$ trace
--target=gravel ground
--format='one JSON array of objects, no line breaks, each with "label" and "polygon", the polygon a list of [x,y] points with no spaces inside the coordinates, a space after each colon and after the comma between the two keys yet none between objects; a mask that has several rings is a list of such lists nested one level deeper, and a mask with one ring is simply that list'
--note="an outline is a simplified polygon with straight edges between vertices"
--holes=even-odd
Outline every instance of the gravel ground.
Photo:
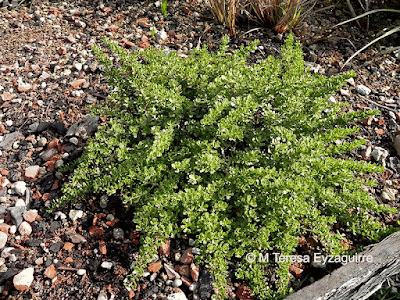
[{"label": "gravel ground", "polygon": [[[221,25],[215,24],[203,1],[168,1],[168,15],[163,17],[158,1],[82,1],[73,2],[31,1],[15,8],[3,7],[0,11],[0,250],[0,298],[5,299],[173,299],[210,299],[212,279],[206,269],[190,262],[196,253],[195,242],[184,237],[173,240],[162,249],[135,291],[127,289],[122,282],[131,271],[138,252],[140,235],[131,221],[132,211],[125,209],[118,196],[106,198],[96,194],[89,202],[77,204],[51,215],[45,212],[51,201],[61,196],[61,189],[67,178],[57,169],[81,156],[87,140],[106,119],[88,116],[86,105],[102,102],[109,96],[109,88],[92,54],[91,45],[102,44],[100,38],[105,35],[134,51],[147,48],[151,45],[178,52],[183,58],[195,46],[206,44],[212,52],[216,49],[225,30]],[[396,139],[400,128],[400,51],[377,56],[378,50],[370,49],[353,60],[344,70],[353,69],[358,75],[330,101],[350,102],[349,110],[380,109],[380,114],[368,120],[361,120],[356,124],[361,129],[355,137],[367,139],[367,146],[346,155],[361,160],[376,161],[386,166],[386,172],[372,176],[378,181],[378,186],[369,190],[378,201],[397,208],[400,197],[398,193],[400,168],[400,138]],[[347,58],[371,38],[353,24],[340,28],[329,29],[335,24],[348,18],[346,7],[327,0],[321,2],[315,9],[326,8],[306,19],[295,32],[298,39],[302,42],[306,61],[312,71],[329,76],[339,72]],[[228,50],[233,50],[256,39],[261,40],[258,49],[250,58],[251,63],[279,53],[284,36],[262,28],[253,22],[240,22],[236,37],[231,40]],[[292,287],[297,290],[326,274],[309,266],[294,267]],[[249,290],[244,283],[233,280],[229,287],[231,299],[251,299]],[[396,224],[400,214],[380,215],[384,224]],[[368,241],[354,239],[354,247],[366,245]],[[393,44],[396,40],[388,38],[386,44]],[[151,32],[152,25],[156,28],[153,39]],[[378,31],[371,26],[373,34]]]}]

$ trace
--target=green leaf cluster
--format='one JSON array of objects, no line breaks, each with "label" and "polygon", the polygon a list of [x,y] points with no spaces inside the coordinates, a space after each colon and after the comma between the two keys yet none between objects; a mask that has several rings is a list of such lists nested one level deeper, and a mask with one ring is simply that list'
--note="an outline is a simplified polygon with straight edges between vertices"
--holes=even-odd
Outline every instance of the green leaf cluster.
[{"label": "green leaf cluster", "polygon": [[[374,115],[376,111],[341,113],[341,104],[331,104],[326,100],[340,88],[352,73],[327,78],[306,70],[300,45],[289,35],[278,59],[271,56],[257,64],[247,64],[247,56],[256,49],[257,41],[230,54],[226,53],[229,37],[224,37],[217,53],[210,53],[205,46],[184,59],[175,54],[153,49],[133,53],[106,39],[106,44],[116,58],[111,60],[98,45],[94,50],[114,91],[109,101],[93,108],[91,112],[107,117],[109,121],[92,138],[63,191],[64,195],[52,208],[89,197],[92,193],[105,194],[120,194],[126,203],[135,207],[135,221],[142,234],[141,255],[137,264],[136,277],[140,276],[162,242],[183,232],[196,237],[201,253],[196,262],[206,265],[215,277],[215,298],[224,298],[228,265],[229,260],[240,260],[237,276],[246,280],[253,291],[262,299],[276,299],[288,293],[289,263],[267,262],[252,264],[245,260],[246,253],[278,252],[285,256],[293,254],[302,235],[314,237],[321,245],[320,251],[331,254],[343,253],[343,234],[334,229],[340,227],[375,240],[384,229],[372,214],[389,210],[377,204],[362,187],[374,182],[365,182],[356,174],[382,171],[383,167],[365,162],[336,158],[341,154],[361,146],[365,141],[334,143],[357,131],[357,127],[348,126],[357,118],[365,118]],[[278,279],[273,287],[270,283],[270,278],[274,273]]]}]

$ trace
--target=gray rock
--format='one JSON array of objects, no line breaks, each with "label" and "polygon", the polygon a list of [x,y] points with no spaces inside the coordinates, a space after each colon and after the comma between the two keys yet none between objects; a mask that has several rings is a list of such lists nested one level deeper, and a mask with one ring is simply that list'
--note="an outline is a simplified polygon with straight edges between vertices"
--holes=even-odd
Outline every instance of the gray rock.
[{"label": "gray rock", "polygon": [[360,85],[356,86],[356,91],[360,94],[364,96],[368,96],[371,92],[371,89],[370,89],[364,85]]},{"label": "gray rock", "polygon": [[44,147],[47,143],[47,139],[45,137],[41,137],[38,141],[38,143],[37,143],[39,147]]},{"label": "gray rock", "polygon": [[16,193],[21,196],[24,196],[26,191],[26,183],[23,181],[18,181],[13,184],[13,188]]},{"label": "gray rock", "polygon": [[120,240],[124,239],[124,233],[123,229],[119,228],[114,228],[113,233],[114,238],[118,240]]},{"label": "gray rock", "polygon": [[212,276],[208,270],[204,270],[200,272],[199,281],[199,295],[201,299],[207,299],[211,297],[211,294],[213,290],[212,283],[213,283],[213,279]]},{"label": "gray rock", "polygon": [[70,127],[67,132],[65,136],[66,137],[70,137],[75,136],[79,137],[86,138],[92,135],[97,129],[100,123],[100,118],[96,116],[88,116],[76,123],[71,126]]},{"label": "gray rock", "polygon": [[30,206],[32,198],[32,192],[30,188],[26,188],[25,195],[25,201],[26,209],[29,210],[30,208]]},{"label": "gray rock", "polygon": [[164,263],[164,268],[166,271],[168,278],[171,279],[180,278],[180,276],[173,268],[168,265],[169,264]]},{"label": "gray rock", "polygon": [[388,166],[387,164],[388,168],[389,168],[396,172],[396,173],[400,173],[400,160],[396,157],[389,157],[388,160]]},{"label": "gray rock", "polygon": [[88,104],[92,104],[96,102],[96,98],[93,96],[89,94],[87,94],[86,99],[86,103]]},{"label": "gray rock", "polygon": [[75,244],[86,243],[87,241],[84,237],[78,234],[74,233],[69,236],[69,238],[71,241],[71,242]]},{"label": "gray rock", "polygon": [[14,142],[17,141],[24,139],[24,137],[22,133],[18,131],[17,131],[5,135],[4,139],[0,143],[0,149],[9,150],[11,150]]},{"label": "gray rock", "polygon": [[190,237],[188,243],[190,247],[193,247],[195,244],[195,240],[191,238]]},{"label": "gray rock", "polygon": [[64,161],[62,159],[58,159],[60,160],[57,160],[55,164],[55,168],[57,169],[64,165]]},{"label": "gray rock", "polygon": [[23,221],[23,216],[22,216],[25,211],[26,211],[26,207],[24,206],[15,206],[17,207],[12,207],[8,209],[10,211],[10,215],[14,224],[18,227]]},{"label": "gray rock", "polygon": [[104,209],[105,208],[107,207],[109,201],[107,196],[105,195],[104,195],[100,197],[100,207]]},{"label": "gray rock", "polygon": [[39,127],[39,122],[37,122],[39,121],[35,122],[30,125],[29,124],[28,131],[34,133],[36,132],[38,127]]},{"label": "gray rock", "polygon": [[379,162],[385,167],[386,164],[385,161],[389,154],[389,152],[383,148],[379,147],[375,147],[371,154],[377,162]]},{"label": "gray rock", "polygon": [[43,161],[49,161],[54,155],[58,154],[58,152],[56,148],[49,148],[51,149],[47,149],[47,150],[42,152],[39,156]]}]

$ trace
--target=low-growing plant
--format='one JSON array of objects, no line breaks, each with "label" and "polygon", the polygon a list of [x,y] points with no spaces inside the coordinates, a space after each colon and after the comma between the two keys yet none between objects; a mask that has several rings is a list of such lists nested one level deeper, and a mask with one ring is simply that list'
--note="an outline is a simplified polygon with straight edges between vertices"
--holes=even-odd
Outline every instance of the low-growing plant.
[{"label": "low-growing plant", "polygon": [[[246,253],[262,254],[274,252],[287,256],[295,253],[301,236],[312,237],[320,246],[318,253],[339,254],[344,251],[343,232],[361,234],[370,239],[377,239],[384,229],[372,213],[393,211],[377,203],[363,188],[375,182],[359,178],[358,173],[381,172],[384,167],[362,161],[340,159],[338,155],[364,145],[364,140],[336,143],[358,130],[357,126],[347,126],[357,119],[374,115],[378,111],[365,111],[341,113],[342,104],[331,104],[326,100],[336,92],[353,73],[328,78],[306,71],[300,46],[290,35],[282,50],[281,58],[269,57],[257,64],[249,65],[246,58],[256,47],[258,41],[234,51],[232,55],[225,54],[229,40],[225,35],[218,51],[210,54],[205,46],[184,59],[176,54],[150,48],[144,51],[132,53],[105,39],[115,58],[111,60],[98,45],[93,48],[114,91],[108,101],[91,109],[93,113],[108,117],[108,121],[89,141],[77,167],[63,189],[64,195],[52,204],[52,210],[73,201],[82,200],[94,194],[121,195],[125,203],[135,207],[134,221],[141,232],[141,250],[131,282],[136,282],[163,242],[184,233],[195,238],[201,254],[196,256],[196,263],[209,269],[214,277],[214,299],[224,298],[229,260],[238,262],[236,276],[246,280],[254,293],[261,299],[277,299],[289,293],[290,261],[265,261],[253,264],[245,260]],[[276,279],[273,284],[270,280],[273,274]]]},{"label": "low-growing plant", "polygon": [[166,16],[167,14],[167,0],[162,0],[161,7],[161,9],[162,15]]}]

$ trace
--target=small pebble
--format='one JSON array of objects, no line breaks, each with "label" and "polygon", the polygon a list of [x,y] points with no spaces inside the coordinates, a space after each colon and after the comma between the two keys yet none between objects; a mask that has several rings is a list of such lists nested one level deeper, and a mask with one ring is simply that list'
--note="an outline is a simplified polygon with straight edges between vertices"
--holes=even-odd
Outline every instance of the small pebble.
[{"label": "small pebble", "polygon": [[123,229],[119,228],[114,228],[113,233],[114,238],[118,240],[118,239],[121,240],[124,238],[124,233]]},{"label": "small pebble", "polygon": [[157,273],[153,273],[150,277],[150,281],[154,281],[156,279],[157,275]]},{"label": "small pebble", "polygon": [[111,262],[106,262],[106,261],[102,263],[101,266],[103,268],[109,270],[111,270],[113,266],[113,263]]},{"label": "small pebble", "polygon": [[193,292],[196,290],[197,290],[198,286],[198,282],[194,282],[189,286],[189,290]]},{"label": "small pebble", "polygon": [[74,145],[78,145],[79,142],[78,138],[75,137],[71,137],[69,140],[70,143]]},{"label": "small pebble", "polygon": [[82,276],[86,273],[86,270],[84,269],[80,269],[77,271],[77,275]]},{"label": "small pebble", "polygon": [[177,253],[175,253],[174,257],[175,261],[180,261],[181,257],[181,255],[178,251]]},{"label": "small pebble", "polygon": [[38,142],[38,146],[40,147],[44,147],[47,143],[47,139],[45,137],[41,137]]},{"label": "small pebble", "polygon": [[172,286],[176,288],[181,286],[182,284],[182,280],[177,278],[173,281]]},{"label": "small pebble", "polygon": [[59,211],[55,213],[54,221],[55,220],[59,220],[57,219],[63,220],[67,218],[67,216],[62,212]]},{"label": "small pebble", "polygon": [[191,252],[195,255],[199,255],[201,252],[202,251],[198,248],[193,247]]}]

